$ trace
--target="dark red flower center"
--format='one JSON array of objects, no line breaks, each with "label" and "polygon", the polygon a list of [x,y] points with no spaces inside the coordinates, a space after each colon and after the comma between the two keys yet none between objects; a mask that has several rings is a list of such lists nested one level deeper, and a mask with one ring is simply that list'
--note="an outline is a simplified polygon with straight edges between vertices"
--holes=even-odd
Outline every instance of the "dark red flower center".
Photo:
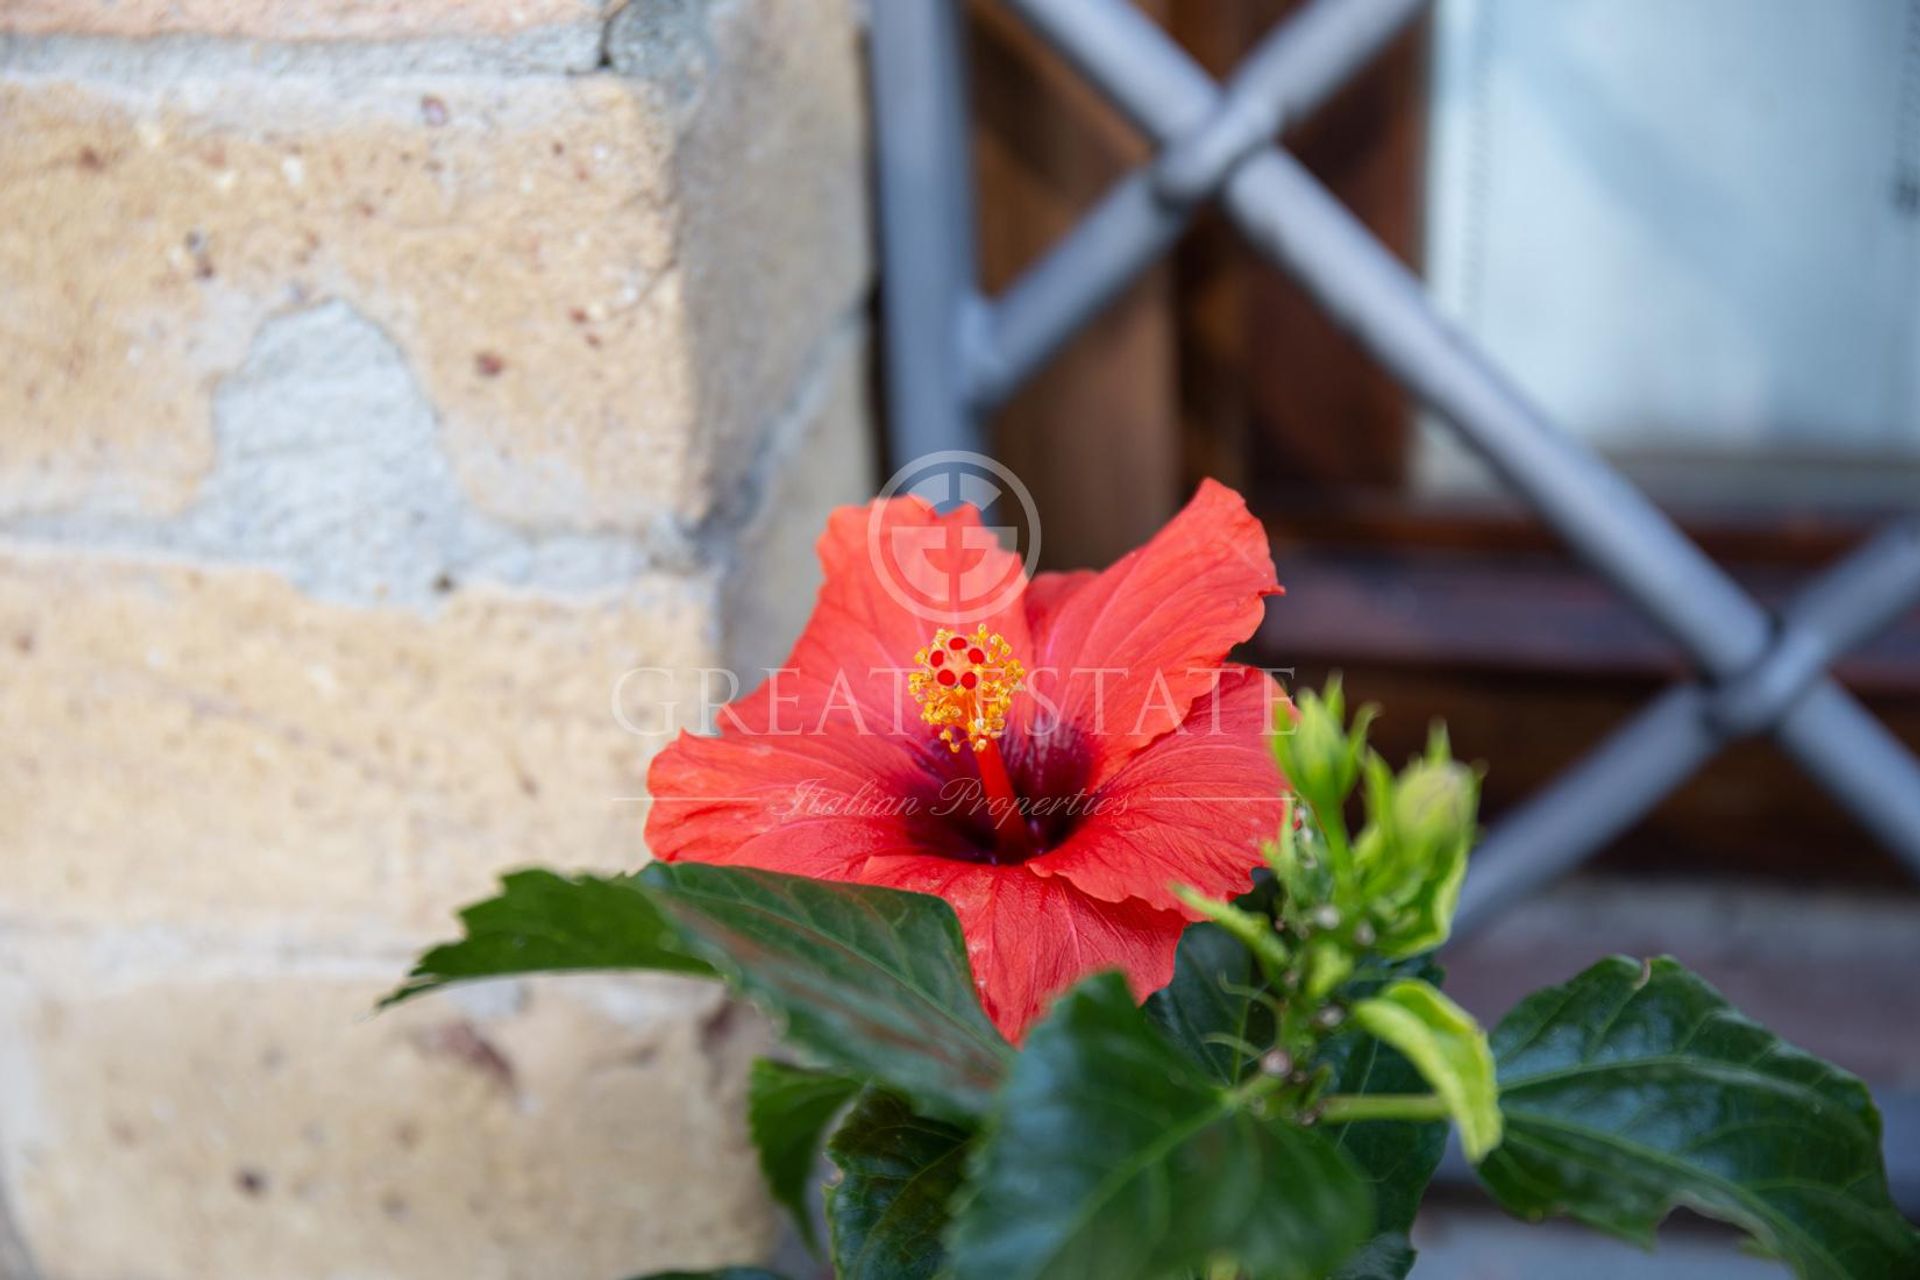
[{"label": "dark red flower center", "polygon": [[997,743],[1006,731],[1008,711],[1025,678],[1025,669],[1004,638],[981,625],[970,638],[941,629],[914,658],[920,669],[909,676],[909,688],[921,708],[921,717],[954,754],[969,746],[978,769],[981,806],[952,803],[955,816],[980,830],[982,858],[994,862],[1022,862],[1039,852],[1028,806],[1023,804],[1013,785]]}]

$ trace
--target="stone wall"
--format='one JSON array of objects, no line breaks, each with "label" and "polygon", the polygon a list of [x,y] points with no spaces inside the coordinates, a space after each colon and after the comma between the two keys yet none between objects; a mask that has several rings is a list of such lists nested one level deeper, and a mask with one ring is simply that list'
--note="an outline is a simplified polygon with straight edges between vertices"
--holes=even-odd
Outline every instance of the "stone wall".
[{"label": "stone wall", "polygon": [[775,661],[811,597],[811,542],[826,509],[869,488],[864,316],[868,279],[858,36],[843,0],[98,0],[0,0],[0,780],[0,1276],[10,1280],[312,1280],[337,1277],[598,1280],[761,1255],[774,1235],[739,1118],[743,1073],[763,1033],[701,983],[581,977],[475,987],[370,1018],[371,1001],[508,866],[631,868],[643,861],[641,777],[661,739],[612,707],[623,671]]}]

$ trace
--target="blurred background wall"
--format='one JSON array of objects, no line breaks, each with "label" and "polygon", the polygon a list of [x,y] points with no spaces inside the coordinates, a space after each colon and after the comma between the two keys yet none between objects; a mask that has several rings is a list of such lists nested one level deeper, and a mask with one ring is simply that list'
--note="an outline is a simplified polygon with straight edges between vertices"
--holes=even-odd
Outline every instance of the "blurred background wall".
[{"label": "blurred background wall", "polygon": [[[1907,0],[1435,0],[1380,57],[1280,140],[1424,284],[1437,309],[1562,428],[1600,452],[1765,606],[1776,608],[1890,520],[1920,508],[1920,7]],[[1692,667],[1686,655],[1502,484],[1289,278],[1257,256],[1219,214],[1203,211],[1169,255],[1081,333],[986,425],[995,450],[1029,482],[1044,518],[1047,568],[1104,563],[1149,535],[1203,475],[1235,484],[1267,527],[1286,590],[1247,655],[1311,688],[1342,672],[1350,696],[1385,707],[1373,738],[1396,761],[1419,750],[1435,717],[1447,721],[1458,756],[1486,764],[1486,815],[1497,826]],[[1904,1127],[1920,1088],[1920,899],[1911,871],[1762,735],[1736,742],[1573,876],[1448,946],[1449,989],[1491,1023],[1529,986],[1566,979],[1602,953],[1676,954],[1756,1017],[1867,1078]],[[968,4],[982,275],[998,293],[1038,261],[1152,150],[1087,81],[999,2]],[[1572,1230],[1531,1239],[1445,1190],[1415,1232],[1422,1276],[1753,1276],[1782,1274],[1676,1222],[1653,1259]],[[1134,0],[1191,57],[1220,78],[1311,0]],[[1920,747],[1920,610],[1911,609],[1836,664],[1836,674],[1908,748]],[[1895,1136],[1887,1155],[1904,1204],[1920,1204],[1920,1143]]]},{"label": "blurred background wall", "polygon": [[624,671],[776,661],[812,594],[811,542],[827,507],[871,491],[865,380],[867,255],[858,34],[841,0],[8,0],[0,5],[0,892],[0,1275],[10,1280],[605,1277],[755,1256],[772,1236],[741,1122],[741,1078],[761,1033],[708,988],[588,978],[499,987],[368,1017],[421,945],[452,933],[451,912],[516,864],[628,869],[642,862],[640,778],[666,733],[655,684],[620,684]]},{"label": "blurred background wall", "polygon": [[[1920,8],[1900,0],[1458,0],[1443,0],[1282,142],[1426,283],[1438,307],[1564,429],[1595,446],[1761,601],[1777,605],[1888,519],[1920,506],[1920,304]],[[1689,666],[1683,654],[1405,396],[1393,378],[1219,217],[1204,211],[1171,255],[1074,340],[988,424],[994,447],[1030,485],[1045,517],[1048,567],[1103,563],[1144,539],[1206,474],[1236,485],[1268,526],[1287,597],[1272,607],[1254,653],[1313,685],[1335,670],[1388,710],[1377,731],[1394,756],[1419,749],[1432,716],[1446,717],[1465,756],[1487,760],[1494,815],[1535,792]],[[1002,290],[1150,151],[1126,122],[1002,5],[969,5],[983,275]],[[1908,872],[1766,742],[1739,743],[1618,843],[1602,866],[1625,873],[1887,891],[1912,901]],[[1260,38],[1306,6],[1299,0],[1141,0],[1139,6],[1215,75],[1226,75]],[[1912,611],[1838,663],[1839,676],[1906,742],[1920,742],[1920,615]]]}]

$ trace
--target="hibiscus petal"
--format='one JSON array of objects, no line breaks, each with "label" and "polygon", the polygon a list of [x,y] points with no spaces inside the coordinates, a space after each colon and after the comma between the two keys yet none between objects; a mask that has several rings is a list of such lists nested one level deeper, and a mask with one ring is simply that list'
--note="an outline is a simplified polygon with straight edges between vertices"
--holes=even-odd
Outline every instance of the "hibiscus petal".
[{"label": "hibiscus petal", "polygon": [[971,631],[980,624],[1004,636],[1021,659],[1032,646],[1020,600],[1026,583],[1021,558],[1005,548],[982,526],[978,509],[964,504],[943,515],[915,497],[835,509],[817,545],[825,577],[816,606],[787,663],[816,683],[841,675],[863,709],[889,722],[903,713],[909,732],[922,728],[901,674],[938,628]]},{"label": "hibiscus petal", "polygon": [[1063,572],[1046,572],[1035,575],[1028,584],[1024,597],[1024,606],[1029,631],[1036,639],[1047,632],[1059,611],[1076,592],[1099,578],[1098,571],[1083,569]]},{"label": "hibiscus petal", "polygon": [[655,858],[745,866],[828,879],[859,879],[869,857],[917,853],[972,855],[955,823],[933,818],[941,777],[913,764],[898,744],[881,737],[839,733],[751,736],[737,733],[719,738],[684,734],[655,758],[647,779],[651,800],[645,838]]},{"label": "hibiscus petal", "polygon": [[1152,906],[1192,914],[1171,892],[1171,884],[1185,884],[1216,898],[1231,898],[1249,890],[1262,843],[1275,837],[1282,819],[1284,785],[1273,759],[1267,735],[1274,710],[1284,696],[1269,675],[1255,669],[1230,663],[1221,671],[1218,688],[1202,697],[1178,729],[1135,755],[1093,795],[1088,811],[1059,846],[1025,864],[1042,877],[1064,877],[1089,896],[1109,903],[1139,898]]},{"label": "hibiscus petal", "polygon": [[[1041,610],[1031,658],[1026,659],[1038,698],[1028,699],[1019,719],[1023,740],[1015,745],[1024,776],[1056,779],[1077,774],[1090,787],[1099,786],[1139,749],[1178,726],[1198,698],[1212,687],[1216,669],[1233,646],[1251,636],[1264,616],[1263,598],[1279,592],[1265,531],[1236,492],[1208,479],[1185,509],[1146,544]],[[1077,757],[1070,768],[1047,758],[1060,752]],[[1047,732],[1052,707],[1059,711],[1059,731]]]},{"label": "hibiscus petal", "polygon": [[1104,903],[1082,893],[1066,880],[1036,876],[1028,864],[999,866],[920,856],[877,859],[867,865],[868,881],[941,897],[952,905],[960,922],[983,1006],[1003,1034],[1016,1043],[1056,995],[1090,973],[1105,969],[1121,969],[1138,1000],[1169,983],[1185,918],[1177,912],[1156,910],[1139,901]]}]

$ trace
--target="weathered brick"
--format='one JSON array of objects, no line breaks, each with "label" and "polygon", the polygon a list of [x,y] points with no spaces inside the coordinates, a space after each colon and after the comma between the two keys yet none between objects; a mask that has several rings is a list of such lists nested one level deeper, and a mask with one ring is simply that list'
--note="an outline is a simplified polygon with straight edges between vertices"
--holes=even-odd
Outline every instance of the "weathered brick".
[{"label": "weathered brick", "polygon": [[[628,0],[574,0],[266,5],[246,0],[0,0],[0,220],[0,724],[0,1193],[0,1274],[19,1236],[44,1279],[615,1276],[758,1257],[771,1224],[739,1127],[740,1066],[764,1038],[699,985],[586,979],[478,988],[365,1021],[359,1015],[502,869],[529,863],[625,870],[643,862],[641,777],[668,731],[691,720],[699,667],[777,661],[811,600],[813,541],[829,504],[860,499],[870,481],[860,312],[866,275],[856,39],[846,0]],[[661,679],[622,685],[635,667],[663,669],[678,712],[654,717]]]},{"label": "weathered brick", "polygon": [[808,604],[822,507],[865,488],[863,331],[853,325],[832,343],[773,432],[746,518],[721,563],[691,575],[651,574],[578,596],[457,583],[432,610],[316,601],[271,571],[50,547],[10,547],[0,561],[0,768],[0,1196],[47,1280],[237,1278],[614,1276],[761,1256],[771,1221],[740,1132],[739,1063],[762,1039],[692,983],[578,980],[485,986],[365,1021],[368,1003],[403,974],[413,945],[450,934],[454,905],[484,894],[498,870],[529,863],[628,869],[641,861],[639,779],[661,735],[635,736],[645,707],[612,708],[620,673],[639,665],[688,671],[742,649],[775,661]]},{"label": "weathered brick", "polygon": [[212,460],[211,398],[271,316],[339,298],[386,331],[405,356],[439,419],[441,439],[463,488],[482,511],[535,529],[645,530],[663,520],[694,524],[740,476],[823,337],[858,299],[867,269],[859,181],[860,132],[852,29],[839,3],[674,6],[673,21],[695,25],[677,55],[629,65],[629,73],[565,77],[387,76],[342,83],[334,76],[196,75],[190,62],[164,79],[17,73],[0,81],[0,208],[0,336],[17,355],[0,367],[0,513],[86,512],[161,518],[187,507]]},{"label": "weathered brick", "polygon": [[[681,216],[677,260],[689,300],[687,331],[700,411],[701,463],[716,486],[732,485],[758,450],[756,432],[794,392],[798,373],[816,360],[825,314],[842,318],[863,310],[869,273],[861,51],[848,0],[764,0],[710,4],[675,0],[625,8],[614,23],[609,55],[624,73],[673,90],[687,120],[672,166]],[[686,81],[681,68],[728,68]],[[663,58],[689,40],[696,47],[662,66]],[[703,14],[705,26],[689,27],[692,14]]]},{"label": "weathered brick", "polygon": [[0,563],[0,792],[0,918],[28,912],[41,921],[125,925],[184,921],[279,939],[428,939],[445,931],[453,906],[484,894],[498,870],[531,863],[628,869],[644,862],[639,794],[647,758],[662,738],[638,738],[615,719],[611,696],[623,672],[640,665],[687,669],[717,661],[714,589],[705,579],[645,578],[598,598],[558,599],[479,586],[458,588],[434,614],[317,603],[266,571],[119,560],[106,554],[14,549]]},{"label": "weathered brick", "polygon": [[665,978],[568,977],[476,987],[367,1016],[392,976],[365,960],[227,954],[218,940],[193,945],[135,934],[86,941],[8,934],[0,976],[0,1040],[8,1069],[0,1099],[6,1203],[45,1280],[138,1276],[151,1280],[330,1280],[342,1276],[533,1280],[615,1277],[761,1257],[774,1229],[742,1124],[744,1067],[766,1041],[758,1022],[725,1001],[718,985]]},{"label": "weathered brick", "polygon": [[[629,869],[644,860],[642,781],[647,761],[672,729],[698,718],[699,667],[778,663],[809,607],[818,571],[811,547],[828,509],[867,490],[864,331],[853,325],[829,346],[776,427],[744,510],[712,563],[610,575],[569,590],[517,588],[465,572],[424,585],[428,603],[315,598],[310,590],[348,583],[351,561],[372,581],[433,573],[435,546],[409,547],[398,571],[384,564],[408,526],[417,532],[434,496],[420,492],[399,533],[382,533],[384,493],[365,493],[364,470],[328,454],[301,462],[362,499],[339,506],[308,541],[286,534],[285,565],[271,559],[278,530],[324,499],[272,470],[239,470],[217,490],[249,533],[223,565],[189,559],[175,550],[0,542],[0,720],[13,730],[0,739],[0,920],[13,910],[70,924],[220,923],[267,937],[414,939],[437,937],[455,906],[484,892],[499,869],[532,863]],[[580,544],[522,546],[521,558],[565,562]],[[636,667],[679,673],[621,681]],[[302,592],[286,575],[322,574]],[[287,383],[267,383],[266,395],[295,396]]]},{"label": "weathered brick", "polygon": [[875,488],[872,442],[859,426],[869,421],[867,347],[865,326],[854,326],[829,351],[817,386],[796,407],[791,423],[770,442],[754,486],[755,510],[737,533],[722,596],[726,658],[750,688],[765,670],[784,662],[813,605],[821,573],[815,546],[830,507],[866,501]]},{"label": "weathered brick", "polygon": [[439,36],[486,36],[560,30],[596,34],[612,0],[308,0],[294,5],[281,0],[5,0],[0,5],[0,31],[39,35],[60,34],[130,37],[183,34],[292,40],[383,40]]}]

